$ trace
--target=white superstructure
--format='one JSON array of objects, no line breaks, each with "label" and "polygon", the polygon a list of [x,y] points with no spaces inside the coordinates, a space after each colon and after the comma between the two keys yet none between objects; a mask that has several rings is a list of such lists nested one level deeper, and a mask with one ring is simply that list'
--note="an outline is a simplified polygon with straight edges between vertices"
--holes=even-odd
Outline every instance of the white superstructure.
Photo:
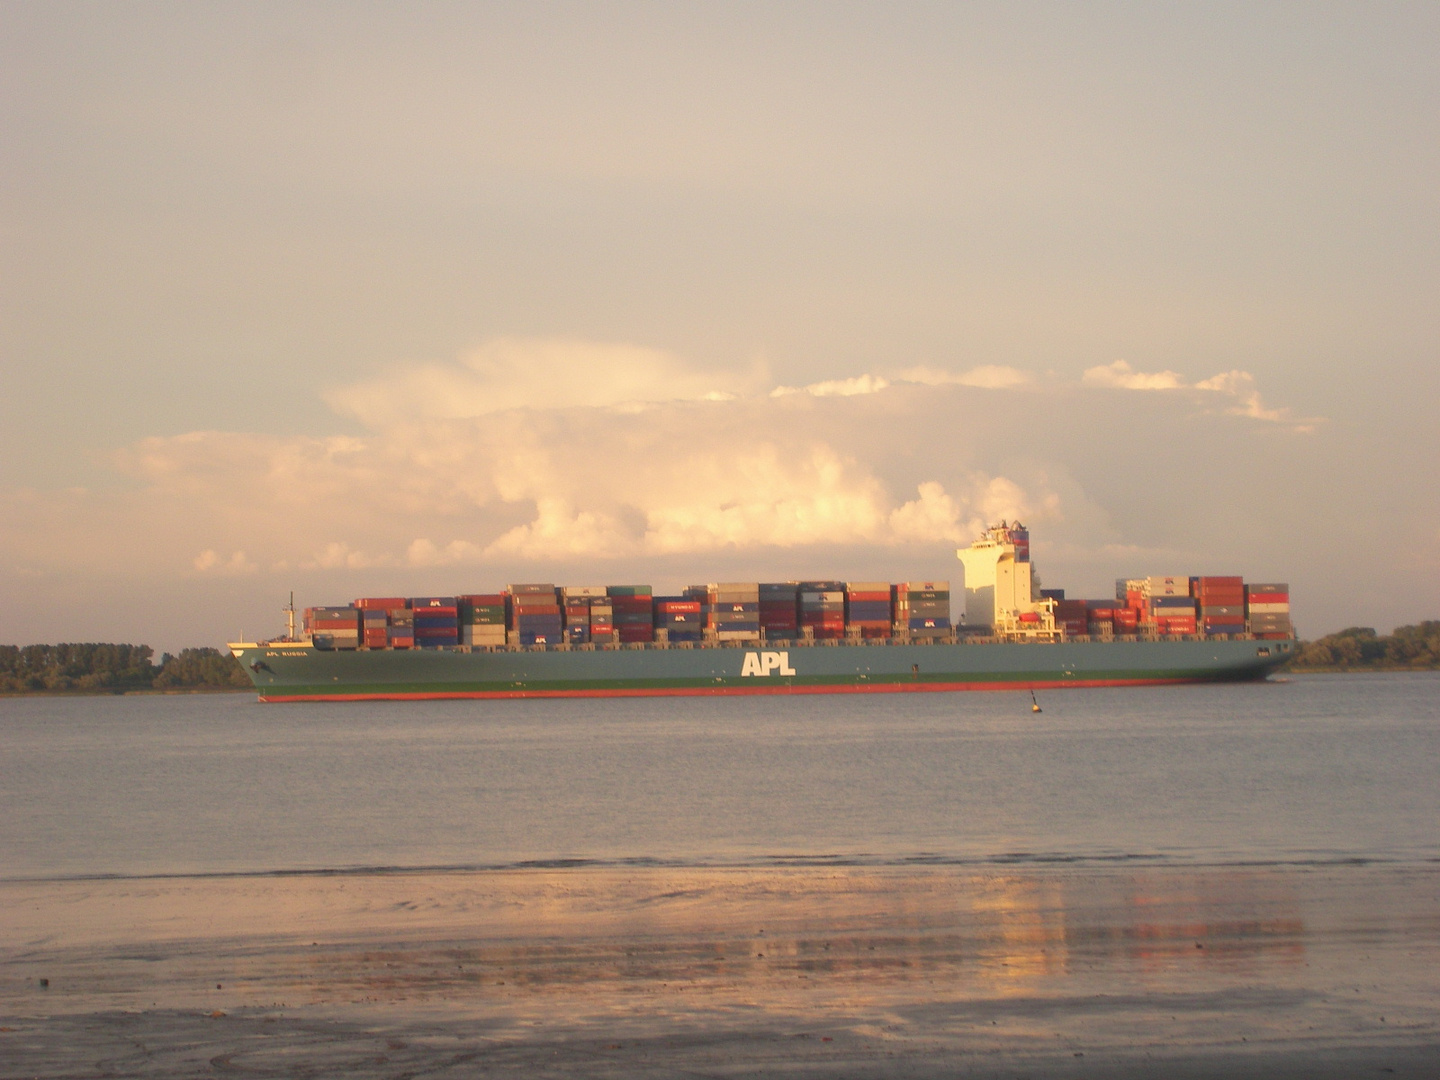
[{"label": "white superstructure", "polygon": [[1029,558],[1029,532],[1022,524],[1003,522],[985,531],[969,548],[957,549],[957,556],[963,564],[965,581],[965,623],[970,628],[980,630],[989,629],[997,635],[1055,635],[1054,601],[1039,597]]}]

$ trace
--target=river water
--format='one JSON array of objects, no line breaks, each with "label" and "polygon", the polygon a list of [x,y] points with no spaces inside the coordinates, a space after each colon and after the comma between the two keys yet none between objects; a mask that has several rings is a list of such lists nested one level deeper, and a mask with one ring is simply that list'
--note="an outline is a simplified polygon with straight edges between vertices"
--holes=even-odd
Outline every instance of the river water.
[{"label": "river water", "polygon": [[1185,865],[1436,861],[1440,854],[1440,673],[1300,676],[1264,683],[1042,693],[1040,715],[1017,693],[260,705],[249,694],[0,699],[0,879],[220,874],[372,868],[486,868],[533,864],[760,866],[783,864],[1106,863]]}]

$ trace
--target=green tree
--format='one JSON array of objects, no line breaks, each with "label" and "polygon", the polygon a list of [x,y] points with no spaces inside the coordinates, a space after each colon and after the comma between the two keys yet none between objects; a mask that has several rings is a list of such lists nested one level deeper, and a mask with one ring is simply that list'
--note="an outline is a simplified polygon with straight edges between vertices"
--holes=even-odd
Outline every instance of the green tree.
[{"label": "green tree", "polygon": [[1380,637],[1373,628],[1351,627],[1313,642],[1303,643],[1290,666],[1294,670],[1317,669],[1440,669],[1440,621],[1427,621],[1417,625],[1400,627],[1387,637]]},{"label": "green tree", "polygon": [[239,663],[232,654],[209,647],[184,649],[176,656],[165,655],[162,659],[162,667],[153,684],[156,688],[245,688],[251,685]]}]

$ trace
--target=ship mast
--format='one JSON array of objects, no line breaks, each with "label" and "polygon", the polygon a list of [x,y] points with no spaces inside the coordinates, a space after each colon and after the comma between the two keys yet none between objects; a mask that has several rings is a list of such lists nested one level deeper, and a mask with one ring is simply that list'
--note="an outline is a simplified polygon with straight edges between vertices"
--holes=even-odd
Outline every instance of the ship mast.
[{"label": "ship mast", "polygon": [[287,632],[286,639],[290,641],[296,640],[295,633],[295,619],[294,596],[293,589],[290,593],[289,602],[284,611],[287,618]]}]

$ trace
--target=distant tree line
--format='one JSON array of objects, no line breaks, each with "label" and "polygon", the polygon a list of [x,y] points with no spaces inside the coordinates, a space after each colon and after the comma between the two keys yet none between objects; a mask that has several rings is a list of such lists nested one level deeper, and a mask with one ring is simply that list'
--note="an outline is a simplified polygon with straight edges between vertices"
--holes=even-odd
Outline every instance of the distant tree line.
[{"label": "distant tree line", "polygon": [[1440,668],[1440,621],[1426,621],[1419,624],[1397,628],[1390,636],[1379,636],[1373,628],[1352,627],[1311,642],[1303,642],[1290,666],[1291,670],[1431,670]]},{"label": "distant tree line", "polygon": [[163,654],[157,664],[152,649],[145,645],[86,643],[52,645],[0,646],[0,693],[63,691],[119,692],[150,689],[239,689],[252,685],[234,656],[211,647],[183,649],[178,655]]}]

